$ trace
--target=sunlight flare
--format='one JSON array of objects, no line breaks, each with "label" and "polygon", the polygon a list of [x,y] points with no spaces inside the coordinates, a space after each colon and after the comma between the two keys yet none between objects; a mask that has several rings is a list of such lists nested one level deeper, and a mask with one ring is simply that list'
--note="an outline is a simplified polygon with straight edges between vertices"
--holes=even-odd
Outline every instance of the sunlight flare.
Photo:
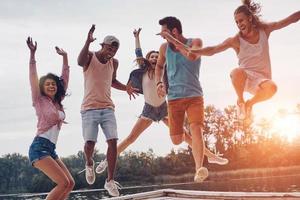
[{"label": "sunlight flare", "polygon": [[278,134],[285,139],[286,139],[290,142],[292,142],[294,138],[296,138],[300,133],[300,119],[298,115],[287,115],[287,116],[276,118],[273,122],[272,130],[276,133]]}]

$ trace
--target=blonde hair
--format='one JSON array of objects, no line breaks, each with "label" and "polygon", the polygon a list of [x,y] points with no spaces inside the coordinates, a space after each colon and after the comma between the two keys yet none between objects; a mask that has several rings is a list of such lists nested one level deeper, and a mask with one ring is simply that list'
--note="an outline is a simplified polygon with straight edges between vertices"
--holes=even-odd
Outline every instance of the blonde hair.
[{"label": "blonde hair", "polygon": [[264,22],[261,21],[260,18],[261,5],[258,3],[253,2],[250,0],[242,0],[243,5],[239,6],[235,11],[234,13],[235,15],[239,13],[243,13],[247,16],[251,16],[252,18],[252,24],[256,27],[260,28],[264,26]]}]

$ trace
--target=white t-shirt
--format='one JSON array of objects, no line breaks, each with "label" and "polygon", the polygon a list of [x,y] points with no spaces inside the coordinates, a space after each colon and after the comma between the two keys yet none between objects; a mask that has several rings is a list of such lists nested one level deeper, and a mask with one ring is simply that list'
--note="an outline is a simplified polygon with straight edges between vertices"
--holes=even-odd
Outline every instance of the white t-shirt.
[{"label": "white t-shirt", "polygon": [[[58,137],[59,133],[59,129],[57,124],[53,126],[50,129],[43,133],[39,134],[39,137],[41,137],[45,138],[49,140],[53,143],[56,144],[57,142]],[[59,115],[59,119],[62,120],[66,117],[65,116],[64,112],[60,111],[58,111]]]},{"label": "white t-shirt", "polygon": [[154,79],[150,79],[148,75],[148,72],[144,73],[142,82],[143,92],[145,100],[145,102],[155,107],[157,107],[161,105],[165,100],[165,98],[158,97],[156,89],[156,85],[154,77],[152,78]]}]

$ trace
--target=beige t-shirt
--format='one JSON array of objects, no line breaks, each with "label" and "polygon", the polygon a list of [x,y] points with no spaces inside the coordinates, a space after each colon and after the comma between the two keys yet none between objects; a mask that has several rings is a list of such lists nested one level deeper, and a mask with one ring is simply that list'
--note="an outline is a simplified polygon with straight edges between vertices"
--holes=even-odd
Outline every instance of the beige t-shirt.
[{"label": "beige t-shirt", "polygon": [[114,109],[114,105],[111,96],[111,90],[112,78],[114,70],[113,63],[113,59],[110,60],[105,64],[100,63],[95,54],[94,51],[92,56],[91,61],[86,71],[84,71],[84,96],[83,101],[81,107],[81,111],[93,109],[100,109],[109,108]]}]

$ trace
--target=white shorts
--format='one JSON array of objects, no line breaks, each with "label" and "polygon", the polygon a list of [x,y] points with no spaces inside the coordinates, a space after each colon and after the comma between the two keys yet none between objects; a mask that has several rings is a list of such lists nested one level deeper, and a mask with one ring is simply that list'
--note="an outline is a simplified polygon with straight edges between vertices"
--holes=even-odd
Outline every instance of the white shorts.
[{"label": "white shorts", "polygon": [[270,78],[263,75],[259,73],[251,71],[245,70],[243,71],[246,73],[247,77],[245,85],[244,91],[248,92],[254,95],[258,92],[257,91],[260,87],[261,83],[271,80]]}]

